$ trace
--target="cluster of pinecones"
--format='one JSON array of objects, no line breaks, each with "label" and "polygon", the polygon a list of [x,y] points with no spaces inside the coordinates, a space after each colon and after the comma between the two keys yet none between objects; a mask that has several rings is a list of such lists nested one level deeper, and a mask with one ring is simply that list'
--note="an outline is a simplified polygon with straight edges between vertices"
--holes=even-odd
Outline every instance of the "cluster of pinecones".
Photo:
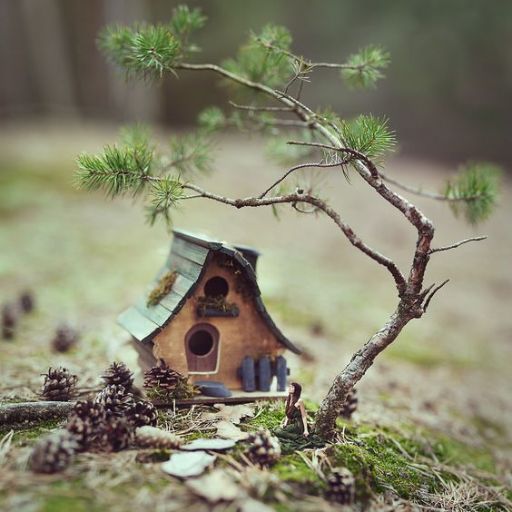
[{"label": "cluster of pinecones", "polygon": [[11,339],[14,337],[20,314],[27,314],[33,311],[35,305],[35,301],[33,295],[30,291],[26,291],[21,293],[18,299],[17,303],[7,303],[3,305],[1,320],[2,338],[7,339]]},{"label": "cluster of pinecones", "polygon": [[355,478],[349,469],[343,467],[339,468],[334,468],[327,478],[328,489],[326,494],[329,499],[344,505],[350,505],[354,503],[355,495]]},{"label": "cluster of pinecones", "polygon": [[262,467],[268,467],[275,463],[281,455],[281,447],[278,439],[271,435],[270,431],[263,429],[261,429],[251,434],[245,439],[249,446],[245,452],[246,457],[253,463]]},{"label": "cluster of pinecones", "polygon": [[196,393],[195,387],[189,383],[187,377],[169,367],[163,359],[160,359],[157,365],[144,373],[144,387],[148,396],[152,399],[167,401],[174,399],[184,399],[193,397]]},{"label": "cluster of pinecones", "polygon": [[[67,467],[77,452],[90,451],[117,451],[127,448],[133,440],[137,428],[143,426],[155,426],[157,421],[157,412],[152,402],[136,400],[132,393],[133,375],[124,363],[112,363],[103,376],[105,387],[91,400],[80,401],[76,402],[65,429],[43,439],[35,446],[30,461],[30,467],[34,472],[50,473],[57,472]],[[60,381],[64,389],[70,381],[69,373],[65,369],[57,369],[61,371],[60,380],[50,371],[48,373],[54,386]],[[63,370],[67,376],[63,377]]]}]

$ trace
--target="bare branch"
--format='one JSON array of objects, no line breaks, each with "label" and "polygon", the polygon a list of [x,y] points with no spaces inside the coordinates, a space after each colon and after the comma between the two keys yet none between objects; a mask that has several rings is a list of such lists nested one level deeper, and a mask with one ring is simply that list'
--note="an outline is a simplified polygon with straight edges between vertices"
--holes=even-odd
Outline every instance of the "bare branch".
[{"label": "bare branch", "polygon": [[292,208],[296,210],[298,212],[304,214],[314,214],[318,213],[318,209],[315,207],[312,208],[308,210],[300,208],[296,203],[292,203]]},{"label": "bare branch", "polygon": [[240,199],[234,199],[212,193],[205,190],[195,185],[187,183],[183,185],[183,189],[188,189],[196,192],[199,196],[238,208],[263,206],[268,205],[288,203],[296,204],[303,203],[309,204],[324,212],[327,216],[331,218],[348,239],[350,243],[379,264],[387,268],[392,275],[400,297],[406,292],[406,282],[404,277],[399,269],[393,261],[367,245],[357,236],[351,227],[342,220],[339,214],[322,200],[308,194],[302,194],[294,193],[281,196],[265,197],[251,197]]},{"label": "bare branch", "polygon": [[433,290],[427,298],[423,307],[423,311],[426,312],[431,300],[436,293],[451,280],[447,279],[445,281],[435,288]]},{"label": "bare branch", "polygon": [[487,236],[479,236],[477,237],[473,237],[466,239],[460,241],[451,245],[438,248],[434,248],[429,251],[429,254],[450,250],[458,247],[464,244],[475,241],[481,241],[487,239]]},{"label": "bare branch", "polygon": [[297,120],[281,119],[276,119],[270,120],[270,119],[265,121],[265,124],[269,125],[293,127],[308,128],[311,126],[311,123],[309,122]]},{"label": "bare branch", "polygon": [[359,70],[365,68],[365,64],[353,65],[338,63],[317,62],[313,62],[284,49],[262,40],[261,38],[257,38],[258,42],[263,46],[268,49],[278,52],[296,61],[296,62],[303,63],[307,70],[311,70],[314,68],[324,68],[347,69],[352,69]]},{"label": "bare branch", "polygon": [[316,121],[316,114],[298,99],[260,83],[252,81],[214,64],[196,64],[182,63],[175,66],[175,69],[179,69],[193,71],[211,71],[222,76],[256,91],[264,94],[281,103],[287,107],[303,121],[310,123],[310,127],[315,129],[334,145],[339,145],[339,141],[337,137],[330,132],[326,127]]},{"label": "bare branch", "polygon": [[380,174],[383,180],[394,185],[403,190],[409,192],[418,196],[427,198],[439,201],[450,202],[460,202],[473,200],[481,197],[477,195],[468,197],[462,197],[454,198],[445,196],[445,195],[429,191],[424,191],[423,189],[410,186],[402,183],[397,180],[386,175],[380,170]]},{"label": "bare branch", "polygon": [[306,163],[297,165],[291,168],[287,171],[258,197],[261,198],[265,197],[269,192],[286,179],[289,175],[298,170],[306,168],[327,168],[336,167],[342,165],[345,161],[338,161],[331,163],[324,163],[320,162],[314,163]]},{"label": "bare branch", "polygon": [[293,112],[293,108],[287,107],[280,107],[264,106],[242,105],[236,103],[232,101],[229,101],[229,104],[234,108],[242,110],[257,111],[280,112]]}]

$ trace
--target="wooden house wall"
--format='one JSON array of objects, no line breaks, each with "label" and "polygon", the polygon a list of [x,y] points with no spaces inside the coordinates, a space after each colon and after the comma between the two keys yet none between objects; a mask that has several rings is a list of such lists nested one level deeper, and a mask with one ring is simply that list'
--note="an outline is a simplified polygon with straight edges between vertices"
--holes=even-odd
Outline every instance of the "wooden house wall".
[{"label": "wooden house wall", "polygon": [[[198,323],[208,323],[216,327],[220,334],[219,343],[219,359],[218,372],[214,374],[190,374],[191,381],[206,380],[221,381],[228,387],[232,389],[241,389],[241,382],[237,374],[237,370],[240,366],[244,356],[250,356],[256,359],[264,355],[276,356],[284,352],[285,348],[276,338],[262,319],[256,308],[253,297],[245,298],[236,289],[237,280],[239,276],[234,274],[232,269],[220,266],[214,259],[209,265],[195,291],[177,315],[154,339],[153,352],[156,358],[162,358],[174,369],[184,374],[188,374],[185,343],[185,337],[190,328]],[[240,312],[239,317],[217,317],[201,318],[196,315],[197,298],[204,295],[204,285],[211,277],[219,276],[225,278],[229,285],[229,291],[225,301],[229,303],[236,303],[239,308]]]}]

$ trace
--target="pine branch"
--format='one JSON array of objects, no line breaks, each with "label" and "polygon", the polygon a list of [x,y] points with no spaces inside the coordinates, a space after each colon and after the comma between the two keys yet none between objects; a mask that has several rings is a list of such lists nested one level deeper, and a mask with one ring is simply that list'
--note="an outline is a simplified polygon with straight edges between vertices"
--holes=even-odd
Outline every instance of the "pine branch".
[{"label": "pine branch", "polygon": [[390,64],[390,54],[378,46],[368,46],[357,53],[350,56],[341,72],[343,78],[352,88],[363,88],[374,87],[377,81],[384,77],[383,70]]},{"label": "pine branch", "polygon": [[[233,59],[220,66],[208,63],[195,64],[184,61],[188,44],[188,29],[180,31],[176,26],[140,26],[129,29],[115,28],[104,37],[104,46],[114,60],[130,73],[145,76],[161,76],[164,71],[205,71],[215,73],[226,82],[252,94],[251,104],[254,108],[243,109],[250,121],[262,126],[272,126],[273,136],[277,125],[291,125],[295,128],[307,127],[304,140],[290,143],[302,151],[323,153],[322,159],[314,167],[342,166],[343,172],[349,163],[361,178],[383,199],[399,211],[416,230],[417,236],[408,277],[404,276],[393,261],[365,244],[328,204],[310,191],[298,190],[270,196],[270,191],[282,191],[284,180],[293,172],[311,164],[301,164],[286,171],[262,196],[234,199],[211,193],[191,183],[184,183],[178,178],[158,174],[171,168],[186,172],[183,162],[192,162],[192,168],[205,167],[209,151],[204,152],[197,162],[189,152],[178,149],[170,160],[156,162],[146,143],[135,147],[141,155],[116,149],[96,157],[81,156],[79,160],[81,181],[90,188],[104,188],[111,196],[130,190],[136,193],[150,183],[148,215],[151,222],[161,215],[170,223],[170,212],[182,199],[205,198],[239,208],[288,204],[301,213],[323,212],[334,222],[352,244],[391,273],[398,291],[399,301],[388,322],[355,353],[344,370],[337,375],[317,414],[316,425],[320,435],[328,435],[335,423],[338,411],[346,395],[368,370],[378,355],[394,340],[409,321],[422,316],[434,294],[444,285],[423,289],[425,273],[432,253],[462,245],[466,240],[438,250],[431,248],[434,231],[432,223],[420,209],[388,186],[389,179],[378,169],[380,159],[394,147],[395,138],[386,121],[370,116],[361,116],[352,121],[343,120],[329,112],[316,112],[300,100],[301,93],[315,64],[293,54],[291,50],[291,35],[283,28],[268,24],[259,35],[253,35]],[[471,223],[487,217],[496,201],[496,181],[489,172],[489,166],[471,166],[456,179],[449,183],[443,195],[457,214],[462,211]],[[351,56],[344,64],[316,63],[316,67],[340,68],[342,77],[353,87],[371,87],[381,78],[389,60],[388,54],[378,47],[368,47]],[[228,117],[221,112],[211,110],[202,116],[203,133],[210,133],[219,128],[234,125],[245,130],[246,125],[239,111]],[[263,99],[275,102],[268,107],[283,109],[297,117],[293,120],[274,118],[268,110],[256,110]],[[188,10],[182,10],[182,25],[194,28]],[[141,165],[148,152],[152,155],[148,165]],[[185,190],[194,192],[185,196]],[[295,96],[289,92],[296,88]]]},{"label": "pine branch", "polygon": [[110,58],[115,64],[125,69],[127,73],[146,78],[161,78],[165,71],[172,72],[179,56],[182,55],[181,44],[168,27],[163,25],[145,25],[141,24],[130,28],[116,25],[107,27],[100,35],[98,43],[100,47]]},{"label": "pine branch", "polygon": [[172,177],[165,176],[158,179],[153,182],[149,196],[150,200],[149,204],[146,208],[148,222],[153,225],[159,216],[163,217],[168,228],[172,225],[171,212],[177,205],[179,201],[185,197],[184,188],[180,180]]},{"label": "pine branch", "polygon": [[476,224],[485,220],[489,217],[497,203],[498,191],[498,182],[501,172],[499,168],[489,163],[470,163],[462,167],[456,178],[448,182],[445,188],[444,195],[450,202],[451,208],[455,215],[463,214],[467,221],[471,224]]},{"label": "pine branch", "polygon": [[93,155],[83,153],[78,156],[77,161],[79,169],[76,174],[77,186],[89,190],[104,190],[108,196],[113,197],[130,192],[135,196],[143,191],[147,183],[154,179],[150,172],[153,159],[153,151],[146,146],[124,147],[120,148],[114,145],[105,147],[103,154]]}]

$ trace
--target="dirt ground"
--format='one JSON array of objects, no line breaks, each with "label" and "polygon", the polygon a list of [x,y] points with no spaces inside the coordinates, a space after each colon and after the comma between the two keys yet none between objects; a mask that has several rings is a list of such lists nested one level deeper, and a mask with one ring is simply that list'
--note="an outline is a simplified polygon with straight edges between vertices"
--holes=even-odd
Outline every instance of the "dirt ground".
[{"label": "dirt ground", "polygon": [[[95,151],[116,138],[111,126],[82,125],[3,125],[0,130],[0,303],[12,300],[26,287],[35,291],[38,308],[33,316],[22,321],[14,342],[0,342],[0,401],[34,398],[41,381],[40,374],[50,365],[64,364],[79,375],[84,386],[94,386],[102,369],[113,359],[122,359],[135,368],[135,354],[125,343],[126,335],[115,323],[116,314],[135,300],[164,260],[171,238],[162,225],[151,229],[144,223],[142,207],[129,199],[110,201],[100,195],[77,191],[73,186],[74,157],[82,150]],[[385,427],[406,424],[433,429],[470,446],[483,447],[493,454],[501,483],[512,488],[512,387],[509,370],[512,360],[512,276],[511,183],[505,179],[499,208],[491,220],[474,229],[454,217],[445,205],[417,199],[436,226],[436,247],[483,233],[489,239],[433,256],[426,282],[451,281],[435,298],[427,315],[409,325],[391,349],[381,357],[358,387],[360,404],[355,420]],[[257,266],[260,285],[268,308],[284,332],[310,354],[308,360],[290,357],[293,378],[304,384],[306,398],[320,402],[336,372],[343,368],[353,351],[380,327],[393,310],[396,300],[393,284],[387,273],[352,247],[327,218],[301,215],[283,208],[279,222],[268,209],[237,210],[195,199],[187,203],[174,217],[175,226],[226,241],[254,246],[263,253]],[[403,270],[407,268],[416,240],[412,227],[354,176],[349,184],[341,174],[332,173],[328,180],[320,178],[322,193],[364,240],[396,260]],[[228,137],[218,142],[216,172],[199,183],[215,192],[241,197],[262,191],[277,175],[279,168],[267,161],[259,139]],[[389,174],[407,183],[423,185],[426,189],[440,189],[448,170],[441,165],[411,160],[398,154],[386,167]],[[68,355],[55,355],[49,351],[49,341],[57,323],[69,322],[84,332],[79,349]],[[9,495],[5,480],[0,491],[7,496],[8,510],[49,510],[26,505],[37,493]]]}]

